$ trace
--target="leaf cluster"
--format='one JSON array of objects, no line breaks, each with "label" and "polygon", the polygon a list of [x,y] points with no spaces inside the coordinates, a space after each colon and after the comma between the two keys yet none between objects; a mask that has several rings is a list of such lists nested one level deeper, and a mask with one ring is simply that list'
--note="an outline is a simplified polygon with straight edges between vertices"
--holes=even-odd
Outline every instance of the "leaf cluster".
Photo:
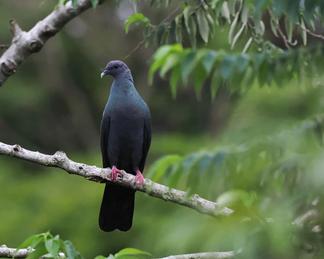
[{"label": "leaf cluster", "polygon": [[56,258],[81,259],[82,257],[78,251],[77,251],[70,240],[64,240],[60,239],[59,235],[53,236],[51,233],[47,232],[45,233],[37,234],[30,237],[25,240],[18,248],[28,248],[34,250],[27,257],[27,259],[37,259],[41,257],[50,258]]},{"label": "leaf cluster", "polygon": [[198,98],[201,93],[204,82],[209,82],[211,94],[213,98],[221,85],[226,83],[229,89],[233,92],[243,92],[249,89],[256,83],[261,87],[274,85],[281,86],[293,79],[297,80],[301,86],[309,85],[307,78],[318,77],[320,74],[320,69],[324,65],[321,56],[323,55],[324,49],[322,45],[315,46],[311,48],[303,48],[285,51],[268,44],[265,51],[258,53],[232,53],[222,50],[215,50],[202,48],[197,50],[183,48],[180,44],[161,46],[153,56],[153,61],[150,67],[149,74],[149,82],[152,83],[154,74],[158,71],[160,76],[165,79],[169,73],[171,92],[175,98],[179,85],[186,85],[190,82],[194,87]]},{"label": "leaf cluster", "polygon": [[[212,38],[217,37],[215,31],[215,27],[229,27],[228,34],[228,42],[233,49],[239,40],[245,32],[249,36],[243,49],[243,53],[247,51],[253,43],[260,44],[266,37],[266,31],[271,30],[274,36],[282,39],[288,47],[297,45],[300,37],[305,46],[307,43],[308,34],[316,30],[316,23],[321,22],[323,18],[321,15],[324,9],[324,4],[316,0],[304,1],[298,1],[292,0],[286,1],[254,0],[213,0],[191,1],[187,0],[178,2],[175,8],[176,13],[167,17],[159,24],[155,25],[150,23],[148,18],[141,13],[135,13],[130,16],[125,24],[126,31],[128,31],[130,25],[140,22],[144,25],[144,39],[148,45],[153,45],[157,46],[165,44],[182,43],[186,44],[188,38],[191,46],[196,49],[197,41],[206,43]],[[156,3],[159,8],[168,7],[170,1],[165,1],[163,6],[160,1],[152,1],[153,5]],[[141,15],[141,19],[135,21],[133,18]],[[269,21],[263,16],[266,12],[269,17]],[[133,19],[135,22],[128,22]]]},{"label": "leaf cluster", "polygon": [[[28,254],[27,259],[50,258],[58,258],[77,259],[81,259],[83,258],[79,252],[75,248],[71,241],[67,240],[63,240],[57,235],[54,236],[49,232],[44,233],[36,234],[26,239],[17,249],[26,248],[32,252]],[[132,248],[124,248],[115,254],[111,254],[107,257],[100,255],[95,257],[95,259],[128,259],[132,258],[141,259],[145,259],[152,258],[152,255],[149,253],[138,249]]]}]

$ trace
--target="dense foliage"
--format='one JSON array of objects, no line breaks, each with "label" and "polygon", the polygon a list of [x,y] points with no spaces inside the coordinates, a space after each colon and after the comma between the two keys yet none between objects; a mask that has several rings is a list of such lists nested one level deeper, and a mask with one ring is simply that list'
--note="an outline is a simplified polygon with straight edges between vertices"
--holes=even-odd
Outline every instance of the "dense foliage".
[{"label": "dense foliage", "polygon": [[[130,25],[139,22],[144,25],[144,40],[149,44],[159,45],[177,43],[160,47],[154,55],[149,74],[149,81],[153,83],[153,75],[159,70],[160,76],[165,78],[168,73],[172,93],[175,98],[178,86],[192,84],[199,98],[204,85],[209,83],[212,97],[216,96],[222,85],[232,93],[244,94],[254,86],[283,86],[292,82],[306,91],[311,87],[323,87],[323,79],[320,71],[323,67],[323,36],[316,32],[324,26],[322,16],[324,5],[316,1],[257,1],[230,0],[228,1],[185,1],[177,6],[178,9],[158,25],[152,25],[147,17],[136,12],[125,21],[126,32]],[[155,180],[193,192],[202,193],[206,196],[234,209],[237,217],[231,224],[244,225],[241,235],[247,235],[252,239],[242,245],[243,257],[250,258],[261,252],[268,257],[295,258],[300,256],[304,249],[314,256],[322,257],[323,253],[321,242],[321,207],[322,194],[320,184],[315,184],[320,173],[317,159],[323,154],[321,147],[323,140],[323,106],[319,105],[316,112],[304,121],[272,133],[268,138],[252,136],[246,141],[239,143],[231,141],[223,147],[219,145],[215,148],[196,152],[183,157],[176,155],[167,156],[159,160],[151,167],[150,176]],[[229,45],[223,49],[213,47],[213,42],[217,42],[221,26],[225,28]],[[267,240],[275,245],[270,247],[260,240]],[[307,218],[314,209],[316,215]],[[209,43],[208,48],[203,48],[203,43]],[[288,236],[288,240],[276,241]],[[162,1],[151,1],[158,4]],[[313,37],[311,42],[307,39]]]}]

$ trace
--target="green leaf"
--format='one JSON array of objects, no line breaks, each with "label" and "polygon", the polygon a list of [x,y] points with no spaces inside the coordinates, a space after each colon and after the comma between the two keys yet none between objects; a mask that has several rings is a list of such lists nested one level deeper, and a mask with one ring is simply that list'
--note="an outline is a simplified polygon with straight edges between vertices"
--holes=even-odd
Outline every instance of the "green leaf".
[{"label": "green leaf", "polygon": [[301,31],[302,29],[301,35],[302,33],[302,38],[304,46],[308,45],[307,44],[307,34],[306,27],[304,21],[304,19],[301,19],[300,23]]},{"label": "green leaf", "polygon": [[179,15],[175,18],[176,28],[176,40],[178,43],[182,43],[182,17],[183,16]]},{"label": "green leaf", "polygon": [[162,25],[159,25],[155,35],[156,35],[155,41],[155,45],[160,46],[158,45],[163,45],[163,38],[165,34],[166,30],[166,26],[164,24],[160,24]]},{"label": "green leaf", "polygon": [[44,240],[44,234],[37,234],[35,235],[34,235],[28,238],[22,243],[17,247],[19,248],[23,248],[30,247],[34,248],[36,246],[42,241]]},{"label": "green leaf", "polygon": [[169,155],[165,156],[156,161],[151,167],[148,173],[148,177],[155,181],[160,182],[163,177],[167,171],[167,169],[181,160],[181,157],[178,155]]},{"label": "green leaf", "polygon": [[247,24],[249,16],[249,9],[246,3],[243,7],[241,14],[241,21],[243,24]]},{"label": "green leaf", "polygon": [[169,32],[169,37],[168,41],[171,45],[172,44],[176,42],[176,25],[175,21],[172,21],[170,25]]},{"label": "green leaf", "polygon": [[286,24],[287,38],[289,42],[292,42],[293,32],[294,26],[293,24],[290,20],[286,19],[286,23],[284,24]]},{"label": "green leaf", "polygon": [[215,71],[212,76],[211,84],[210,87],[211,93],[211,97],[212,101],[214,99],[221,84],[221,80],[220,75],[217,71]]},{"label": "green leaf", "polygon": [[278,17],[277,17],[273,15],[271,15],[270,24],[271,29],[274,35],[277,37],[279,36],[277,30],[279,26],[279,21]]},{"label": "green leaf", "polygon": [[195,22],[195,19],[193,15],[191,17],[190,15],[189,24],[190,32],[189,36],[191,44],[193,48],[196,48],[197,26]]},{"label": "green leaf", "polygon": [[257,22],[256,22],[255,26],[255,30],[256,34],[260,35],[258,36],[263,36],[265,32],[265,26],[262,20],[261,20]]},{"label": "green leaf", "polygon": [[64,244],[64,250],[65,254],[68,259],[81,259],[82,257],[78,251],[76,250],[71,241],[67,240],[65,240],[63,244]]},{"label": "green leaf", "polygon": [[233,49],[237,41],[241,35],[246,25],[243,23],[241,27],[234,37],[231,45],[231,49]]},{"label": "green leaf", "polygon": [[203,86],[203,84],[206,79],[207,75],[206,71],[201,63],[197,65],[194,74],[194,85],[197,98],[200,99],[201,97],[201,90]]},{"label": "green leaf", "polygon": [[60,243],[59,236],[55,236],[54,238],[49,239],[45,241],[45,246],[47,250],[51,255],[55,257],[58,256],[59,251],[60,247]]},{"label": "green leaf", "polygon": [[203,10],[201,9],[199,9],[196,13],[197,17],[197,21],[200,35],[204,42],[206,43],[208,42],[209,32],[209,25],[207,19]]},{"label": "green leaf", "polygon": [[149,85],[153,83],[153,77],[155,73],[164,63],[167,59],[168,55],[175,52],[181,52],[182,50],[182,46],[179,44],[176,44],[172,45],[168,45],[160,47],[156,52],[153,57],[153,62],[150,67],[148,77],[149,81]]},{"label": "green leaf", "polygon": [[181,76],[181,68],[179,64],[175,66],[172,71],[170,80],[171,92],[173,98],[175,98],[176,97],[177,87],[179,81]]},{"label": "green leaf", "polygon": [[145,16],[141,13],[134,13],[128,17],[125,22],[124,25],[125,32],[128,33],[129,29],[129,27],[135,24],[141,23],[142,24],[149,24],[150,22],[150,20]]},{"label": "green leaf", "polygon": [[224,193],[219,196],[216,202],[221,206],[227,207],[227,206],[237,210],[245,207],[246,208],[251,207],[254,202],[255,202],[256,198],[255,193],[249,193],[243,190],[231,190]]},{"label": "green leaf", "polygon": [[221,13],[224,18],[226,19],[229,24],[231,23],[230,12],[228,5],[228,3],[226,0],[222,5],[221,9]]},{"label": "green leaf", "polygon": [[166,180],[167,180],[167,185],[172,188],[175,188],[177,186],[181,179],[183,175],[182,167],[181,163],[176,163],[171,169],[170,175],[168,176]]},{"label": "green leaf", "polygon": [[118,259],[126,259],[130,258],[143,259],[148,259],[152,258],[152,255],[149,253],[138,249],[132,248],[126,248],[119,251],[119,252],[115,254],[115,258]]},{"label": "green leaf", "polygon": [[242,51],[242,53],[246,53],[250,47],[253,41],[253,37],[250,37],[248,41],[246,43]]},{"label": "green leaf", "polygon": [[230,55],[226,56],[225,57],[221,63],[220,66],[219,70],[221,75],[225,81],[226,80],[229,79],[233,74],[235,70],[236,66],[236,62],[237,60],[235,56],[228,56]]},{"label": "green leaf", "polygon": [[192,7],[189,6],[185,7],[185,8],[183,12],[185,24],[188,34],[190,35],[191,31],[189,24],[189,22],[191,14],[191,8]]},{"label": "green leaf", "polygon": [[197,61],[196,54],[195,52],[190,51],[183,59],[181,66],[181,71],[182,79],[185,84],[187,84],[189,77],[196,64]]},{"label": "green leaf", "polygon": [[198,63],[206,53],[206,51],[204,48],[203,50],[197,51],[188,51],[186,52],[184,57],[182,60],[182,65],[181,63],[182,68],[181,75],[182,75],[182,79],[185,84],[187,83],[191,73],[192,73],[193,69],[195,69]]},{"label": "green leaf", "polygon": [[35,250],[26,257],[26,259],[38,259],[42,256],[48,253],[47,252],[47,251],[44,244],[44,239],[42,242],[38,243],[39,244],[34,247]]},{"label": "green leaf", "polygon": [[160,75],[163,79],[165,77],[166,73],[176,65],[179,63],[179,55],[174,53],[174,54],[169,55],[162,67],[161,67],[160,71]]},{"label": "green leaf", "polygon": [[234,32],[239,18],[239,13],[240,15],[239,11],[235,16],[235,17],[230,27],[229,33],[228,36],[228,40],[229,44],[233,45],[232,44],[234,36]]},{"label": "green leaf", "polygon": [[210,51],[206,52],[206,53],[202,59],[202,63],[207,73],[207,74],[211,74],[210,73],[216,60],[216,57],[217,55],[215,51]]}]

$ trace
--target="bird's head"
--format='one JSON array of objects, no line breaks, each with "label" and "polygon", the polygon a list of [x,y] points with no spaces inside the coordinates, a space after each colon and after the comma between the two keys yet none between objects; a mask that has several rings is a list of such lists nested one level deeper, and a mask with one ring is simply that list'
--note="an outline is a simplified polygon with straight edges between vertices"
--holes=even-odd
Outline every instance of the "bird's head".
[{"label": "bird's head", "polygon": [[107,75],[110,75],[114,78],[118,77],[117,76],[129,71],[129,69],[125,63],[119,60],[115,60],[108,62],[108,63],[104,69],[101,74],[101,78],[102,78]]}]

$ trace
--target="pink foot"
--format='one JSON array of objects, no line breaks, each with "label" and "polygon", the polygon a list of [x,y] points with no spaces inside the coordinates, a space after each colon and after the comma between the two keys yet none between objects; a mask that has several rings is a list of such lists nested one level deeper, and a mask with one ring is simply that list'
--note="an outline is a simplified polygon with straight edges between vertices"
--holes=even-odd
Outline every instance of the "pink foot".
[{"label": "pink foot", "polygon": [[137,170],[136,172],[135,181],[136,185],[143,186],[144,182],[144,180],[145,180],[143,175],[142,174],[140,170]]},{"label": "pink foot", "polygon": [[119,174],[121,174],[121,170],[117,169],[116,165],[115,167],[114,165],[111,170],[111,181],[113,182],[117,180]]}]

